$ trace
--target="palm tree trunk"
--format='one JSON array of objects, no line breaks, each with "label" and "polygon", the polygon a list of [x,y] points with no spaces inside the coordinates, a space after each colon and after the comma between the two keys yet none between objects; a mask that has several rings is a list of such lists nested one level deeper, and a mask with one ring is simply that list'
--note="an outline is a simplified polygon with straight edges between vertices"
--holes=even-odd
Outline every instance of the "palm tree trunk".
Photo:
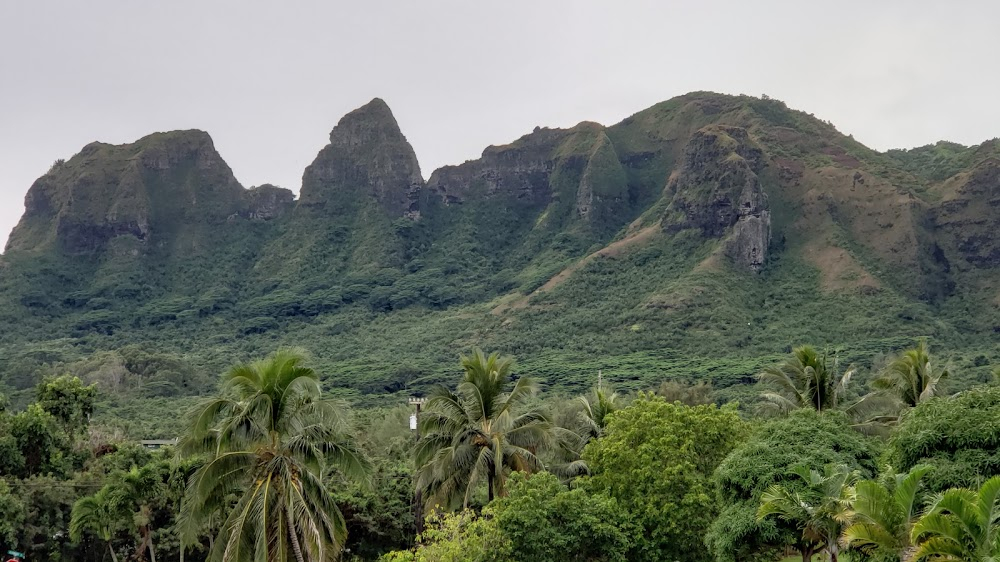
[{"label": "palm tree trunk", "polygon": [[144,540],[148,549],[150,556],[150,562],[156,562],[154,545],[153,544],[151,535],[151,531],[147,526],[145,529],[145,536]]},{"label": "palm tree trunk", "polygon": [[113,562],[118,562],[117,556],[115,552],[111,541],[108,541],[108,545],[109,549]]},{"label": "palm tree trunk", "polygon": [[813,555],[813,550],[809,547],[804,546],[799,548],[802,559],[802,562],[811,562]]},{"label": "palm tree trunk", "polygon": [[290,506],[286,505],[286,524],[293,551],[297,562],[305,562],[297,535],[294,528],[293,519]]},{"label": "palm tree trunk", "polygon": [[488,480],[488,503],[492,502],[494,498],[494,476],[495,475],[491,474]]}]

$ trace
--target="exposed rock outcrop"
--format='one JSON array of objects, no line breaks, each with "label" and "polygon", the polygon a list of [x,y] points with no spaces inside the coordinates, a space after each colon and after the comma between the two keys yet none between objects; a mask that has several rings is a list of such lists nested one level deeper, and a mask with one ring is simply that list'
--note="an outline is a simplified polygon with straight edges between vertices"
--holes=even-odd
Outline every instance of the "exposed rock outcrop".
[{"label": "exposed rock outcrop", "polygon": [[269,184],[264,184],[251,188],[247,193],[248,202],[247,217],[258,220],[270,220],[280,217],[294,205],[295,196],[292,191]]},{"label": "exposed rock outcrop", "polygon": [[30,249],[53,243],[72,253],[85,253],[100,250],[110,239],[125,235],[144,241],[155,234],[157,223],[173,228],[183,223],[220,221],[244,208],[245,192],[214,147],[212,140],[206,132],[194,130],[152,134],[131,144],[119,145],[91,143],[69,161],[56,163],[50,171],[34,183],[25,197],[25,214],[11,235],[7,248]]},{"label": "exposed rock outcrop", "polygon": [[428,182],[428,191],[447,205],[459,205],[471,200],[505,202],[544,213],[548,224],[577,224],[581,229],[605,231],[619,228],[627,217],[629,206],[629,187],[627,177],[614,146],[602,124],[583,122],[570,129],[539,128],[509,145],[487,147],[480,159],[455,166],[447,166],[435,171]]},{"label": "exposed rock outcrop", "polygon": [[750,139],[746,130],[738,127],[708,126],[695,133],[686,147],[680,168],[669,180],[666,192],[673,197],[661,224],[670,233],[694,227],[708,237],[724,238],[725,252],[737,265],[758,272],[764,265],[770,240],[770,211],[766,195],[761,186],[758,174],[765,166],[762,150]]},{"label": "exposed rock outcrop", "polygon": [[300,199],[302,205],[331,212],[350,212],[356,204],[358,195],[373,196],[388,214],[395,217],[408,216],[414,218],[419,216],[419,195],[424,183],[414,150],[400,130],[392,112],[383,100],[376,98],[364,106],[345,115],[330,134],[330,144],[321,150],[312,164],[305,170]]},{"label": "exposed rock outcrop", "polygon": [[941,201],[932,211],[934,225],[946,236],[946,242],[959,257],[972,267],[981,268],[1000,267],[1000,238],[997,234],[1000,229],[1000,159],[990,157],[976,165],[972,170],[952,178],[947,183]]},{"label": "exposed rock outcrop", "polygon": [[542,128],[507,145],[487,147],[480,159],[453,166],[445,166],[434,171],[428,182],[428,190],[449,205],[461,204],[471,197],[489,197],[504,196],[545,207],[551,200],[550,176],[555,166],[553,155],[555,148],[568,137],[565,130]]}]

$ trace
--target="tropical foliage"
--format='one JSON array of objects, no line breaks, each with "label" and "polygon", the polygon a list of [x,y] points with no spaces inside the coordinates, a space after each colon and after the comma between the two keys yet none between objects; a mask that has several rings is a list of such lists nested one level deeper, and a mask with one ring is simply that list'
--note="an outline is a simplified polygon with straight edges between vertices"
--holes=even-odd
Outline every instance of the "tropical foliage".
[{"label": "tropical foliage", "polygon": [[[222,514],[220,529],[212,547],[211,557],[234,562],[253,559],[312,561],[334,560],[346,541],[346,523],[324,484],[324,475],[334,468],[354,477],[364,477],[367,466],[347,434],[345,404],[323,398],[317,373],[303,365],[303,355],[285,349],[259,362],[237,365],[224,375],[220,395],[206,402],[193,413],[191,427],[183,445],[186,452],[205,455],[204,463],[190,479],[184,504],[185,542],[194,544],[202,527],[213,515]],[[235,505],[227,504],[235,496]]]},{"label": "tropical foliage", "polygon": [[616,499],[625,510],[633,515],[633,521],[641,530],[641,537],[636,540],[629,552],[628,560],[661,560],[666,559],[709,560],[702,537],[716,513],[712,496],[711,475],[718,465],[745,435],[745,426],[734,407],[718,408],[713,405],[692,407],[666,401],[650,394],[642,394],[628,407],[612,415],[602,437],[588,444],[583,455],[593,474],[583,485],[593,493],[602,493]]},{"label": "tropical foliage", "polygon": [[959,489],[948,490],[934,499],[925,515],[912,527],[912,539],[920,545],[913,555],[914,559],[947,562],[994,562],[1000,555],[1000,483],[1000,476],[995,476],[986,481],[979,490]]},{"label": "tropical foliage", "polygon": [[859,482],[848,493],[850,499],[850,524],[843,532],[843,542],[878,561],[900,562],[913,557],[911,530],[919,515],[921,480],[932,468],[926,465],[918,465],[907,474],[897,474],[887,471],[880,480],[867,480]]},{"label": "tropical foliage", "polygon": [[873,383],[874,388],[891,392],[904,405],[908,407],[915,407],[921,402],[941,394],[941,381],[949,376],[948,370],[939,369],[934,367],[927,345],[926,340],[921,340],[916,347],[905,351],[892,361]]},{"label": "tropical foliage", "polygon": [[887,460],[893,467],[905,471],[923,463],[935,467],[924,479],[931,492],[940,492],[955,487],[974,487],[986,477],[1000,473],[1000,432],[997,427],[1000,416],[1000,386],[984,386],[949,397],[939,397],[922,402],[904,414],[898,428],[892,434],[887,445]]},{"label": "tropical foliage", "polygon": [[798,465],[790,472],[802,480],[803,485],[797,491],[778,485],[770,486],[761,496],[761,504],[758,510],[758,519],[775,516],[794,525],[801,533],[800,544],[806,545],[803,554],[803,559],[808,560],[814,552],[825,551],[831,562],[837,562],[840,552],[839,540],[850,517],[849,511],[850,501],[849,490],[857,476],[847,465],[828,465],[823,474],[805,465]]},{"label": "tropical foliage", "polygon": [[741,442],[722,462],[713,475],[719,513],[706,534],[706,542],[715,559],[721,562],[732,562],[736,560],[774,560],[787,548],[795,548],[806,558],[814,547],[802,541],[802,532],[795,523],[772,517],[761,520],[757,517],[763,493],[776,484],[794,492],[803,489],[806,483],[791,471],[796,465],[804,465],[818,471],[829,465],[845,465],[865,476],[873,476],[877,470],[878,442],[855,431],[844,414],[836,411],[820,414],[810,409],[800,409],[783,418],[770,419],[756,425],[751,436]]},{"label": "tropical foliage", "polygon": [[[603,380],[584,397],[542,393],[539,382],[520,373],[511,357],[474,351],[461,359],[458,385],[436,389],[424,404],[418,424],[422,437],[409,429],[407,406],[350,409],[296,351],[283,350],[258,362],[237,364],[223,375],[218,393],[194,407],[179,448],[150,451],[132,442],[114,426],[88,424],[101,403],[100,392],[71,377],[51,378],[37,388],[36,402],[0,412],[0,545],[43,560],[117,561],[212,560],[517,562],[523,560],[772,562],[793,548],[807,561],[820,557],[876,562],[987,560],[994,556],[996,481],[974,490],[963,488],[1000,474],[994,462],[999,389],[989,386],[919,400],[912,408],[900,397],[884,412],[901,420],[886,427],[888,440],[862,432],[851,407],[868,392],[892,397],[893,389],[874,387],[897,357],[870,371],[868,390],[858,385],[820,409],[806,406],[758,419],[755,406],[704,404],[707,386],[670,379],[653,393],[613,393]],[[419,507],[432,508],[418,530]],[[877,470],[879,460],[906,471]]]},{"label": "tropical foliage", "polygon": [[441,385],[429,395],[420,424],[421,440],[417,446],[418,486],[430,506],[470,506],[480,485],[486,484],[488,502],[506,493],[506,480],[512,471],[536,472],[544,468],[537,451],[552,444],[554,432],[552,424],[542,410],[526,408],[539,389],[537,383],[529,377],[520,377],[510,385],[514,363],[512,358],[495,353],[488,355],[477,349],[471,355],[462,357],[461,362],[465,375],[454,392]]}]

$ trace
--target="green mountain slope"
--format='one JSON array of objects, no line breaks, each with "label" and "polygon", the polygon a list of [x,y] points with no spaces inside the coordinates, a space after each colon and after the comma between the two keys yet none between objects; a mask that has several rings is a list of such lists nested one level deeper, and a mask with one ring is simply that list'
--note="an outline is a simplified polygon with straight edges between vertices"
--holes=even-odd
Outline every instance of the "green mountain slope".
[{"label": "green mountain slope", "polygon": [[949,144],[880,154],[837,132],[834,127],[775,100],[697,92],[658,104],[610,127],[584,122],[570,129],[539,128],[509,144],[488,147],[477,160],[435,170],[425,183],[415,155],[385,102],[377,99],[343,118],[304,175],[300,197],[270,185],[244,190],[202,131],[159,133],[121,147],[94,143],[35,182],[26,198],[26,210],[0,261],[0,382],[14,394],[50,372],[72,371],[127,396],[179,396],[203,393],[223,365],[285,345],[304,345],[316,356],[330,383],[363,395],[418,391],[448,375],[457,353],[475,344],[512,353],[551,386],[568,389],[591,383],[598,369],[627,388],[651,385],[667,377],[713,380],[723,391],[738,395],[760,365],[799,342],[839,347],[847,360],[869,361],[926,335],[951,351],[963,384],[985,376],[1000,356],[993,334],[1000,329],[1000,214],[1000,158],[995,140],[976,148]]}]

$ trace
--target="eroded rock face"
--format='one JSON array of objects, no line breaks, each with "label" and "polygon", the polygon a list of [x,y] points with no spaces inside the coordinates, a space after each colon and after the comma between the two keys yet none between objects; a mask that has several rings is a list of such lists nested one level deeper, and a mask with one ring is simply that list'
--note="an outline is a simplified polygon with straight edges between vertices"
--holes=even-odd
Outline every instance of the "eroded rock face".
[{"label": "eroded rock face", "polygon": [[143,242],[155,234],[157,222],[177,224],[223,220],[243,207],[245,192],[217,151],[209,135],[201,131],[175,131],[150,135],[131,144],[119,145],[91,143],[69,161],[56,163],[50,171],[35,182],[25,197],[25,214],[11,235],[6,249],[30,249],[54,242],[71,253],[85,253],[100,250],[111,239],[120,236],[131,236]]},{"label": "eroded rock face", "polygon": [[570,129],[537,128],[509,145],[487,147],[480,159],[455,166],[447,166],[435,171],[428,182],[429,193],[447,205],[459,205],[471,201],[492,201],[500,205],[514,205],[545,213],[546,220],[557,222],[568,221],[590,231],[607,233],[620,227],[629,210],[629,187],[626,174],[614,145],[601,124],[583,122]]},{"label": "eroded rock face", "polygon": [[262,184],[247,191],[248,203],[247,218],[261,220],[271,220],[281,216],[293,206],[295,197],[292,191],[269,184]]},{"label": "eroded rock face", "polygon": [[389,108],[381,99],[376,98],[366,105],[344,116],[330,134],[330,144],[320,151],[313,163],[304,171],[300,202],[304,206],[336,212],[349,212],[359,195],[373,196],[388,214],[395,217],[408,216],[414,218],[419,216],[418,199],[424,183],[415,153],[403,134]]},{"label": "eroded rock face", "polygon": [[758,174],[765,167],[763,153],[750,138],[745,129],[737,127],[709,126],[696,132],[687,145],[680,168],[668,181],[667,191],[674,196],[662,221],[663,228],[670,232],[698,228],[706,237],[723,237],[725,253],[738,265],[752,271],[759,271],[764,265],[770,240],[770,213],[766,195],[761,186]]},{"label": "eroded rock face", "polygon": [[978,268],[1000,267],[1000,238],[997,234],[1000,229],[1000,166],[1000,159],[990,158],[981,162],[958,180],[958,184],[942,200],[932,212],[933,222],[936,228],[940,230],[960,257],[971,266]]},{"label": "eroded rock face", "polygon": [[509,145],[491,146],[485,149],[480,159],[453,166],[445,166],[435,171],[428,182],[428,190],[449,205],[461,204],[471,197],[484,197],[507,196],[521,201],[534,203],[544,207],[551,199],[550,176],[556,164],[552,156],[555,147],[566,137],[566,131],[555,129],[539,129]]}]

